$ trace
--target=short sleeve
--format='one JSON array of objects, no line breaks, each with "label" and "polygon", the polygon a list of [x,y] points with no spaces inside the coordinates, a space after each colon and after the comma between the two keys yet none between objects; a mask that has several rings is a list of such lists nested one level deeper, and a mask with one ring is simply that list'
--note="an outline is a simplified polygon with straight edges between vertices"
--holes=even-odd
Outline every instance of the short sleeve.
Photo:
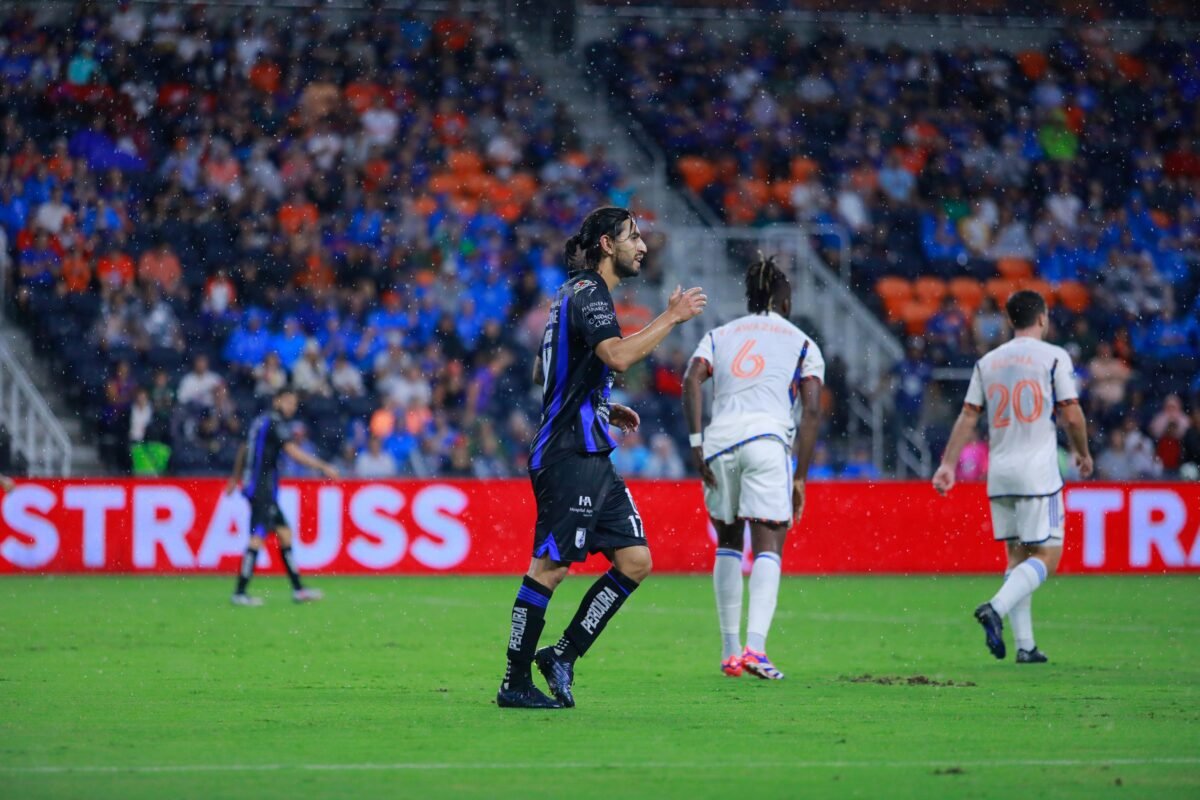
[{"label": "short sleeve", "polygon": [[567,299],[570,306],[571,322],[581,333],[588,346],[593,349],[602,341],[612,338],[620,338],[621,333],[611,297],[605,288],[600,286],[597,279],[588,277],[577,280],[569,289],[570,294]]},{"label": "short sleeve", "polygon": [[691,360],[701,359],[708,365],[710,375],[712,373],[714,362],[715,364],[715,349],[714,334],[710,331],[703,336],[691,357]]},{"label": "short sleeve", "polygon": [[1056,404],[1060,404],[1077,401],[1079,396],[1074,374],[1074,367],[1070,355],[1064,350],[1058,354],[1051,371],[1052,386]]},{"label": "short sleeve", "polygon": [[984,408],[984,394],[980,374],[980,368],[977,362],[974,368],[968,386],[964,404],[980,411]]},{"label": "short sleeve", "polygon": [[819,347],[811,340],[807,340],[802,350],[802,354],[799,366],[801,379],[808,378],[815,378],[823,384],[825,380],[825,361]]}]

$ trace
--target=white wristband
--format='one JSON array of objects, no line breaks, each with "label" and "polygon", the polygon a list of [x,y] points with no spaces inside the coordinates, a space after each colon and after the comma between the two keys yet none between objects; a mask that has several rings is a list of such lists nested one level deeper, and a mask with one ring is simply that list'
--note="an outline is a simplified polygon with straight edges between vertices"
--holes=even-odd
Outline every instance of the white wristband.
[{"label": "white wristband", "polygon": [[701,447],[702,445],[703,438],[701,433],[693,433],[689,435],[689,443],[690,447],[694,448]]}]

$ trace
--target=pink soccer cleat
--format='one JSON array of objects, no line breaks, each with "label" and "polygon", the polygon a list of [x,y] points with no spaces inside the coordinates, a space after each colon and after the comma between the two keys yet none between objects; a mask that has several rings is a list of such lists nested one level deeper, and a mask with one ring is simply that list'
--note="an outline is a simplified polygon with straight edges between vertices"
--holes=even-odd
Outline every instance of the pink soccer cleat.
[{"label": "pink soccer cleat", "polygon": [[742,664],[746,671],[762,679],[773,680],[780,680],[785,677],[783,673],[777,669],[764,652],[758,652],[746,647],[741,657]]},{"label": "pink soccer cleat", "polygon": [[294,591],[292,595],[293,601],[297,603],[315,602],[323,599],[323,593],[320,589],[304,588],[299,590]]},{"label": "pink soccer cleat", "polygon": [[733,655],[721,662],[721,670],[727,677],[740,677],[743,673],[743,664],[742,657],[738,655]]}]

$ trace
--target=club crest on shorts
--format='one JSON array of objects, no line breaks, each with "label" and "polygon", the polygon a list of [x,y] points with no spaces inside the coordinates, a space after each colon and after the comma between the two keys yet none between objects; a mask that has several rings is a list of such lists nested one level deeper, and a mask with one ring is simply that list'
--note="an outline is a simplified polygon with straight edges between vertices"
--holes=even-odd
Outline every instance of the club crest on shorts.
[{"label": "club crest on shorts", "polygon": [[577,548],[581,548],[585,545],[587,532],[586,528],[577,528],[575,535],[575,545]]}]

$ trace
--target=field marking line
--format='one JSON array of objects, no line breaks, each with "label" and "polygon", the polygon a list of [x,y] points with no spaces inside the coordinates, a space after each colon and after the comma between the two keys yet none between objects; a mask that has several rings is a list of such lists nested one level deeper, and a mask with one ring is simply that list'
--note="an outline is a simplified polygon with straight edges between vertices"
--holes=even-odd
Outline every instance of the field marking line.
[{"label": "field marking line", "polygon": [[853,761],[838,760],[818,761],[698,762],[631,762],[620,760],[608,762],[510,763],[426,763],[260,764],[198,764],[123,766],[88,765],[16,767],[0,765],[0,773],[12,775],[135,774],[304,771],[315,772],[392,771],[467,771],[608,769],[618,764],[624,768],[688,770],[701,769],[907,769],[966,768],[1170,766],[1200,766],[1200,757],[1153,757],[1149,758],[1075,759],[930,760],[926,761]]}]

